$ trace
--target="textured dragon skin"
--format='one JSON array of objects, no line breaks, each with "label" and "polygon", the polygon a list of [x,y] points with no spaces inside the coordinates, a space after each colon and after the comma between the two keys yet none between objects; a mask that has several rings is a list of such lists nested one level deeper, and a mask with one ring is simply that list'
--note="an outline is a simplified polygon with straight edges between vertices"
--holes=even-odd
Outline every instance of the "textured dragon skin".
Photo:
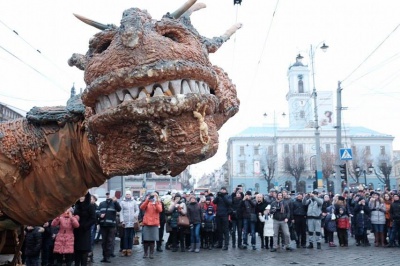
[{"label": "textured dragon skin", "polygon": [[190,23],[191,8],[178,17],[168,13],[160,20],[155,20],[144,10],[132,8],[124,11],[120,26],[108,25],[90,39],[89,49],[85,55],[73,54],[67,63],[84,71],[84,78],[87,86],[82,94],[71,98],[65,106],[34,108],[28,113],[26,118],[0,124],[0,211],[12,220],[22,224],[37,225],[55,217],[72,204],[90,188],[101,185],[109,178],[116,175],[137,174],[149,172],[177,175],[189,165],[211,158],[218,150],[218,130],[231,117],[238,112],[239,106],[235,87],[225,72],[220,68],[211,64],[208,55],[218,50],[234,31],[211,39],[201,36]]}]

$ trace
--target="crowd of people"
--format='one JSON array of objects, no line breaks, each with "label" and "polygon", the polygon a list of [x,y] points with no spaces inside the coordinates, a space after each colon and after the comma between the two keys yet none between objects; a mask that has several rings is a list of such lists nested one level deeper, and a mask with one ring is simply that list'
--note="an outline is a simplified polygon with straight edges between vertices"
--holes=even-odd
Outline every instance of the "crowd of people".
[{"label": "crowd of people", "polygon": [[[127,191],[121,201],[106,192],[106,200],[97,204],[97,197],[88,193],[79,199],[73,207],[67,209],[63,214],[40,226],[27,226],[23,252],[23,260],[27,266],[68,265],[84,266],[93,261],[93,246],[101,234],[102,246],[102,263],[112,263],[112,258],[117,255],[127,257],[133,256],[133,245],[143,245],[143,259],[153,259],[156,251],[187,252],[197,253],[212,249],[228,250],[229,248],[250,249],[255,250],[259,248],[275,252],[279,249],[290,251],[301,248],[318,249],[324,244],[328,247],[349,247],[349,237],[354,237],[356,246],[398,247],[400,243],[400,207],[399,194],[395,191],[380,192],[365,189],[361,186],[355,190],[346,190],[341,194],[326,193],[315,190],[310,193],[290,193],[286,190],[278,191],[271,189],[267,195],[243,190],[239,185],[231,195],[224,186],[215,195],[207,190],[197,196],[192,193],[183,194],[171,192],[161,197],[157,191],[144,195],[141,200],[134,200],[131,191]],[[117,234],[120,239],[119,253],[115,252],[115,241]],[[368,236],[371,232],[374,236],[374,243],[370,243]]]}]

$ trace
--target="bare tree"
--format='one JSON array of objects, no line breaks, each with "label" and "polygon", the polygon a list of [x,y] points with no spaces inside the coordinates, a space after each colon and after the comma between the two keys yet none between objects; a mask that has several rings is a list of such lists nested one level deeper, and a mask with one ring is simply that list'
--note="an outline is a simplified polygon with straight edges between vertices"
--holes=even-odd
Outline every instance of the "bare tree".
[{"label": "bare tree", "polygon": [[292,148],[292,152],[287,154],[283,154],[284,168],[284,172],[289,174],[295,178],[296,184],[296,188],[300,188],[299,183],[301,176],[305,169],[305,165],[304,154],[296,151],[294,145]]},{"label": "bare tree", "polygon": [[265,180],[266,180],[269,192],[272,187],[272,180],[274,177],[275,171],[276,161],[274,156],[269,156],[266,161],[266,167],[262,168],[262,172]]},{"label": "bare tree", "polygon": [[390,176],[392,169],[391,159],[389,155],[385,154],[382,154],[378,156],[378,169],[377,171],[374,167],[374,171],[377,177],[381,182],[385,184],[386,188],[390,189]]},{"label": "bare tree", "polygon": [[334,170],[335,159],[335,155],[331,152],[322,152],[321,155],[322,166],[322,170],[323,178],[329,181],[330,176],[331,177]]}]

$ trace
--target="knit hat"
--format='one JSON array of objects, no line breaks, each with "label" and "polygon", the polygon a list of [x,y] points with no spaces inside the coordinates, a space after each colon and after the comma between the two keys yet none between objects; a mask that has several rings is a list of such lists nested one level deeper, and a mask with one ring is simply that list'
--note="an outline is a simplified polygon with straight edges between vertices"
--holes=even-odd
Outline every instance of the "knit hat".
[{"label": "knit hat", "polygon": [[210,196],[206,196],[205,199],[207,201],[211,201],[211,197]]},{"label": "knit hat", "polygon": [[176,193],[174,197],[174,198],[178,197],[181,198],[181,197],[180,193]]},{"label": "knit hat", "polygon": [[346,199],[342,196],[338,196],[338,200],[344,201]]},{"label": "knit hat", "polygon": [[252,193],[251,191],[250,191],[246,191],[246,195],[250,195],[251,197]]},{"label": "knit hat", "polygon": [[207,209],[207,212],[214,212],[214,208],[211,206],[210,205]]}]

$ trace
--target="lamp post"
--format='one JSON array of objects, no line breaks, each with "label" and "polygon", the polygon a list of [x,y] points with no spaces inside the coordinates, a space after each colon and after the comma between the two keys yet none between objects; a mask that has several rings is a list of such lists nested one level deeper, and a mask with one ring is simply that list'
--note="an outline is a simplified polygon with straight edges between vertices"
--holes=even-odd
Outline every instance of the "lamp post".
[{"label": "lamp post", "polygon": [[[314,124],[315,128],[315,137],[316,155],[316,159],[317,181],[317,185],[318,189],[323,189],[322,170],[321,152],[320,143],[320,136],[318,118],[317,94],[315,83],[315,79],[314,62],[315,50],[311,44],[310,46],[310,54],[311,60],[312,74],[313,88],[312,95],[314,102],[314,116],[315,120]],[[330,46],[327,46],[324,42],[323,44],[320,48],[325,52],[328,48]],[[320,45],[322,42],[316,46],[316,47]]]}]

